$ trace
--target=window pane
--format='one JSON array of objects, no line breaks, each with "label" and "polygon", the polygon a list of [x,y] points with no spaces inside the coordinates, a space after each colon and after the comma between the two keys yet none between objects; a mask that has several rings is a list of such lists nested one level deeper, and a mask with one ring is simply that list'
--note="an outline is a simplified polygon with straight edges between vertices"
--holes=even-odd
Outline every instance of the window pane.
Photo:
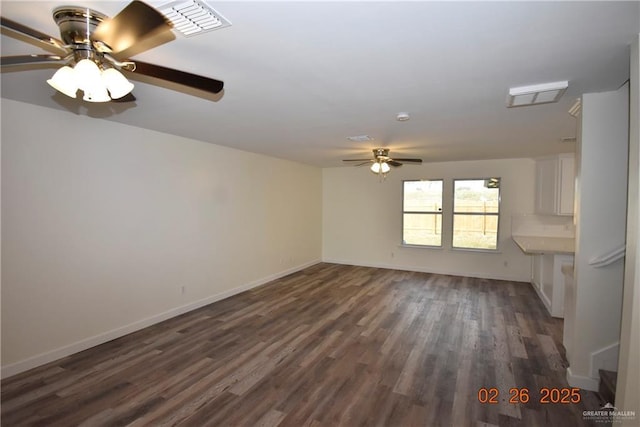
[{"label": "window pane", "polygon": [[442,200],[443,180],[428,180],[426,181],[404,181],[404,190],[403,211],[418,212],[442,212]]},{"label": "window pane", "polygon": [[470,212],[477,213],[499,213],[499,192],[500,178],[487,178],[489,179],[467,180],[454,180],[454,213]]},{"label": "window pane", "polygon": [[404,214],[403,219],[403,244],[435,246],[441,246],[442,214]]},{"label": "window pane", "polygon": [[498,215],[454,215],[453,247],[458,248],[481,249],[489,249],[493,250],[497,249],[497,241],[498,219]]}]

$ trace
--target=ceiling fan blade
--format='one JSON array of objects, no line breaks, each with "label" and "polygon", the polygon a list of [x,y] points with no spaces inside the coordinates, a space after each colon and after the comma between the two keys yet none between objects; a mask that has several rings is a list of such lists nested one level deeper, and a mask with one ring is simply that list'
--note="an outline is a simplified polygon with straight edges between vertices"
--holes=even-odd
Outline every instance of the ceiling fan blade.
[{"label": "ceiling fan blade", "polygon": [[343,159],[343,162],[358,162],[360,163],[353,165],[357,167],[359,166],[362,166],[366,164],[374,163],[376,161],[372,159]]},{"label": "ceiling fan blade", "polygon": [[9,56],[1,57],[0,62],[1,66],[14,66],[34,64],[55,63],[61,63],[65,62],[66,58],[58,55],[41,54],[39,55],[27,55]]},{"label": "ceiling fan blade", "polygon": [[68,52],[62,41],[24,25],[11,20],[4,17],[0,17],[0,25],[5,28],[9,29],[33,41],[44,44],[43,48],[51,49],[52,48],[65,54]]},{"label": "ceiling fan blade", "polygon": [[143,62],[135,61],[135,70],[128,72],[147,76],[167,81],[172,82],[192,88],[216,94],[223,90],[224,86],[224,82],[214,79],[181,71]]},{"label": "ceiling fan blade", "polygon": [[422,159],[412,158],[393,158],[393,160],[401,162],[420,163],[422,163]]},{"label": "ceiling fan blade", "polygon": [[390,160],[386,162],[388,164],[395,167],[399,167],[403,164],[395,160]]},{"label": "ceiling fan blade", "polygon": [[155,9],[140,1],[134,0],[119,13],[114,17],[99,24],[91,36],[92,41],[98,41],[104,43],[110,48],[112,53],[116,55],[149,38],[154,37],[161,33],[166,32],[171,33],[171,27],[167,22],[165,17]]}]

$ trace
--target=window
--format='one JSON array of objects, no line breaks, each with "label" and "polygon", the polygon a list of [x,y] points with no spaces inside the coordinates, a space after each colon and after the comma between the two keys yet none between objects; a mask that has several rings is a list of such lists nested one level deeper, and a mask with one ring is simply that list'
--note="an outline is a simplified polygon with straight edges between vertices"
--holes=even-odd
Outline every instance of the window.
[{"label": "window", "polygon": [[455,248],[489,250],[497,250],[500,194],[500,178],[486,178],[488,179],[454,180],[453,234],[452,245]]},{"label": "window", "polygon": [[432,246],[442,246],[442,216],[443,180],[426,180],[422,181],[403,181],[403,244],[411,245]]}]

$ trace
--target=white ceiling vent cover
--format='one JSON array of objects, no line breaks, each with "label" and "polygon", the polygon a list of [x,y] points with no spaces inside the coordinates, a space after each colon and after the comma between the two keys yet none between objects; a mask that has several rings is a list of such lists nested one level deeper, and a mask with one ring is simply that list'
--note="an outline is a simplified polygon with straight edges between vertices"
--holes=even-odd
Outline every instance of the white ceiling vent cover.
[{"label": "white ceiling vent cover", "polygon": [[231,26],[231,22],[225,18],[218,12],[201,0],[178,0],[162,5],[157,8],[173,25],[174,29],[188,37],[219,29],[226,27]]},{"label": "white ceiling vent cover", "polygon": [[515,107],[533,105],[557,102],[567,89],[568,85],[568,81],[560,81],[558,82],[548,83],[529,86],[518,87],[509,89],[509,95],[507,101],[507,107]]},{"label": "white ceiling vent cover", "polygon": [[365,142],[374,140],[374,138],[373,138],[368,135],[358,135],[356,136],[351,136],[346,138],[350,141],[357,142]]}]

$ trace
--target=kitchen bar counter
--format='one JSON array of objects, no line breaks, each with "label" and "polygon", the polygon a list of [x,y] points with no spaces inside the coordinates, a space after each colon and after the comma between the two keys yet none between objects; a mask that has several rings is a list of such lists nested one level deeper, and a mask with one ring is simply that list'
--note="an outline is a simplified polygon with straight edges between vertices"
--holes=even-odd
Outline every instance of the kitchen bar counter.
[{"label": "kitchen bar counter", "polygon": [[512,238],[525,254],[569,254],[573,255],[575,251],[575,239],[571,237],[550,237],[528,236],[512,236]]},{"label": "kitchen bar counter", "polygon": [[575,239],[571,237],[523,236],[515,235],[511,237],[524,253],[532,256],[532,285],[552,317],[564,318],[565,283],[563,272],[573,269],[575,246]]}]

